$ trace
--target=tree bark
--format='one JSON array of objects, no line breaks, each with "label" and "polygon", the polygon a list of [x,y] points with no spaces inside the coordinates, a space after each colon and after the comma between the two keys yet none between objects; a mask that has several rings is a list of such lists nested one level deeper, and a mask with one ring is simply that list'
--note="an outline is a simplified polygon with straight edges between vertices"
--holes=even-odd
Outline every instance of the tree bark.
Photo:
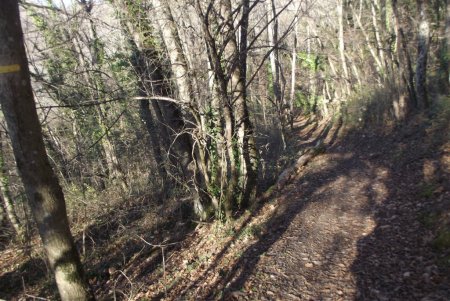
[{"label": "tree bark", "polygon": [[[167,1],[153,0],[154,5],[158,12],[161,12],[161,17],[157,20],[170,61],[172,71],[177,89],[177,98],[180,102],[180,105],[188,110],[193,119],[198,130],[197,135],[190,131],[199,142],[205,137],[204,133],[205,129],[199,113],[202,109],[199,102],[195,100],[195,95],[192,82],[189,73],[188,61],[183,50],[182,45],[177,26],[173,17],[171,9]],[[208,198],[205,201],[202,194],[197,191],[206,190],[205,183],[209,183],[209,178],[206,173],[206,165],[203,147],[198,143],[197,149],[193,149],[193,144],[188,133],[182,133],[177,139],[177,146],[180,156],[179,161],[181,165],[186,182],[190,183],[189,187],[194,198],[194,208],[197,215],[203,219],[207,219],[212,212]],[[218,201],[212,196],[216,209],[218,205]],[[193,170],[191,161],[198,167]],[[180,130],[184,124],[178,127]],[[180,113],[180,123],[182,117]],[[196,110],[194,106],[198,106]]]},{"label": "tree bark", "polygon": [[365,39],[366,45],[368,48],[376,64],[376,69],[379,74],[381,78],[383,74],[383,67],[382,62],[379,57],[376,51],[373,47],[370,41],[370,38],[363,25],[361,21],[361,17],[355,11],[353,7],[353,5],[351,5],[352,11],[355,18],[357,22],[358,26],[361,30]]},{"label": "tree bark", "polygon": [[443,40],[441,46],[441,57],[440,61],[441,67],[441,81],[442,91],[445,95],[450,93],[450,38],[450,0],[446,0],[444,5],[445,5],[446,14],[445,15],[444,35]]},{"label": "tree bark", "polygon": [[[200,2],[196,0],[196,10],[201,20],[203,32],[207,46],[209,60],[214,76],[215,86],[223,114],[223,134],[226,144],[223,152],[226,156],[227,170],[221,177],[221,188],[226,187],[223,198],[223,208],[227,217],[230,217],[234,209],[246,207],[256,186],[256,168],[257,157],[252,135],[253,131],[249,116],[246,99],[246,88],[243,80],[242,65],[244,61],[242,52],[247,50],[247,46],[242,45],[239,51],[236,39],[236,30],[234,26],[231,1],[225,0],[214,6],[212,2],[204,15]],[[222,28],[220,38],[214,38],[210,26]],[[212,10],[216,10],[215,13],[221,18],[214,17],[210,19]]]},{"label": "tree bark", "polygon": [[272,75],[272,84],[273,92],[275,99],[275,103],[277,107],[278,116],[280,124],[281,134],[284,149],[286,148],[285,129],[284,102],[284,98],[283,91],[281,85],[282,72],[281,71],[281,64],[279,60],[278,41],[278,18],[276,17],[277,13],[275,5],[275,0],[267,0],[267,28],[268,38],[270,50],[269,58]]},{"label": "tree bark", "polygon": [[[234,68],[231,69],[231,90],[233,97],[233,101],[235,104],[235,118],[237,135],[238,139],[237,144],[238,149],[240,166],[239,177],[240,188],[242,192],[242,196],[240,196],[240,202],[238,205],[243,208],[247,208],[249,204],[256,192],[257,168],[257,153],[255,143],[253,137],[253,126],[250,119],[247,103],[246,78],[247,62],[247,40],[241,41],[241,50],[238,49],[238,45],[235,38],[230,38],[228,48],[230,54],[238,54],[235,60],[239,60],[239,64],[233,64]],[[226,0],[223,11],[228,19],[232,19],[232,8],[230,0]],[[234,36],[235,30],[232,22],[227,22],[226,25],[228,28],[229,34]],[[247,0],[244,0],[244,11],[243,18],[248,18],[248,5]],[[247,36],[247,32],[248,28],[245,26],[241,28],[241,36]],[[248,20],[244,20],[243,24],[248,24]]]},{"label": "tree bark", "polygon": [[450,91],[450,60],[450,0],[446,0],[446,11],[445,32],[445,47],[444,56],[445,54],[444,62],[445,78],[446,92],[449,93]]},{"label": "tree bark", "polygon": [[5,163],[5,159],[3,150],[3,146],[2,144],[3,140],[1,136],[1,131],[0,134],[0,195],[3,196],[3,200],[4,208],[8,217],[8,218],[16,233],[19,241],[23,241],[25,232],[25,230],[23,226],[19,220],[16,213],[14,204],[9,188],[9,178],[7,174]]},{"label": "tree bark", "polygon": [[[154,5],[158,11],[163,13],[157,20],[161,28],[164,41],[170,49],[168,53],[172,63],[172,70],[178,89],[178,95],[181,99],[179,104],[153,100],[150,105],[159,124],[155,124],[161,131],[159,142],[154,140],[152,144],[161,144],[161,148],[170,153],[168,157],[173,165],[181,167],[182,173],[186,176],[189,163],[192,161],[192,144],[187,133],[185,133],[185,124],[182,107],[186,108],[192,97],[189,79],[186,72],[187,64],[184,56],[178,51],[181,43],[173,33],[174,28],[173,19],[166,23],[164,20],[170,12],[167,3],[161,3],[154,1]],[[149,20],[141,21],[145,19],[137,9],[139,4],[126,0],[114,0],[115,7],[124,15],[123,26],[128,35],[136,56],[134,66],[140,78],[141,93],[152,94],[156,96],[170,96],[169,72],[161,63],[161,51],[152,42],[144,41],[152,37],[145,37],[143,31],[146,27],[145,35],[154,36],[153,27]],[[172,35],[172,40],[168,39],[168,35]],[[149,132],[151,138],[156,136]],[[185,104],[184,99],[188,99]]]},{"label": "tree bark", "polygon": [[[379,60],[383,67],[384,70],[385,65],[384,46],[381,39],[380,28],[378,24],[378,21],[379,17],[377,13],[380,9],[379,5],[378,0],[372,0],[371,2],[372,22],[373,27],[375,36],[375,40],[377,45],[377,49],[379,57]],[[383,74],[383,70],[380,70],[382,72]]]},{"label": "tree bark", "polygon": [[[291,130],[293,130],[294,118],[294,105],[295,101],[296,81],[296,71],[297,65],[296,67],[297,59],[297,48],[298,38],[297,40],[298,32],[298,16],[295,16],[294,38],[292,51],[291,58],[291,84],[289,105],[290,109],[290,122]],[[308,44],[309,42],[309,36],[308,38]]]},{"label": "tree bark", "polygon": [[409,102],[416,106],[417,106],[417,100],[415,87],[414,82],[414,73],[410,54],[408,50],[407,44],[403,30],[400,21],[398,8],[397,4],[397,0],[392,0],[392,8],[394,17],[395,25],[396,38],[397,52],[397,62],[399,70],[405,86],[407,89],[409,97]]},{"label": "tree bark", "polygon": [[426,75],[427,77],[427,68],[428,54],[430,35],[430,29],[427,17],[426,7],[426,0],[418,0],[417,3],[420,20],[418,31],[418,43],[417,47],[418,55],[416,65],[416,72],[415,76],[416,88],[416,94],[419,108],[428,107],[429,105],[427,90]]},{"label": "tree bark", "polygon": [[18,169],[25,187],[29,202],[51,267],[54,272],[57,285],[62,300],[94,300],[94,297],[84,276],[82,266],[71,234],[67,217],[64,196],[61,188],[48,160],[42,137],[41,127],[35,107],[31,85],[20,20],[18,2],[13,0],[4,0],[0,12],[0,99],[4,115],[8,126]]},{"label": "tree bark", "polygon": [[[193,86],[189,76],[188,63],[183,51],[180,38],[178,32],[170,7],[166,1],[152,0],[156,7],[160,7],[163,18],[158,18],[158,21],[167,50],[171,64],[171,68],[176,82],[178,98],[180,101],[180,105],[186,108],[191,109],[194,104],[194,97]],[[192,149],[188,134],[186,133],[177,138],[183,169],[186,169],[188,164],[192,161],[191,155]],[[201,126],[200,116],[193,110],[189,110],[193,116],[197,125]],[[181,114],[178,113],[176,117],[180,123],[175,129],[181,129],[184,125]]]},{"label": "tree bark", "polygon": [[7,218],[5,210],[3,206],[4,202],[1,198],[1,195],[0,197],[0,228],[3,228],[5,226],[6,222],[6,218]]},{"label": "tree bark", "polygon": [[338,0],[337,3],[337,7],[338,29],[339,51],[339,52],[341,60],[341,64],[342,68],[345,78],[345,80],[347,80],[349,75],[345,55],[345,42],[344,38],[343,19],[343,11],[344,1],[342,0]]}]

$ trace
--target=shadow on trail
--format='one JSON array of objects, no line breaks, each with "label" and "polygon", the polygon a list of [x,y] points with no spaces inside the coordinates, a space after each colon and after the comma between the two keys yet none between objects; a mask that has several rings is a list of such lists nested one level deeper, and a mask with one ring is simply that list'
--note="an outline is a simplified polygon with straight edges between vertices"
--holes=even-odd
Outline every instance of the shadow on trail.
[{"label": "shadow on trail", "polygon": [[[241,290],[263,255],[266,256],[269,250],[278,240],[282,239],[294,219],[313,202],[320,201],[315,198],[314,194],[323,186],[334,181],[341,176],[350,176],[352,169],[348,166],[355,166],[355,162],[360,160],[353,155],[347,153],[346,158],[339,161],[331,168],[316,173],[312,172],[305,175],[300,179],[303,183],[309,183],[296,197],[296,202],[288,201],[289,196],[278,195],[280,204],[274,215],[270,219],[265,226],[267,230],[259,239],[256,243],[247,248],[240,258],[226,274],[226,277],[214,286],[221,284],[223,287],[227,286],[227,290],[223,292],[225,296],[231,292]],[[327,247],[328,255],[331,259],[339,254],[341,250],[341,242],[339,237],[335,237],[333,243]],[[212,291],[207,299],[217,299],[222,292]],[[300,237],[295,237],[300,241],[308,237]],[[323,268],[327,266],[327,262],[324,261]],[[363,164],[361,161],[356,164]],[[342,173],[345,167],[345,174]]]},{"label": "shadow on trail", "polygon": [[[249,246],[232,266],[224,272],[225,276],[213,283],[207,296],[208,300],[233,298],[230,293],[243,290],[246,283],[253,274],[258,263],[263,256],[273,256],[268,253],[271,247],[284,236],[294,219],[303,211],[314,202],[329,202],[324,193],[321,197],[323,187],[341,177],[351,179],[355,176],[365,175],[366,181],[364,188],[365,205],[361,207],[361,214],[374,219],[376,225],[373,231],[357,241],[357,256],[350,269],[356,280],[356,292],[353,298],[359,300],[450,300],[449,267],[439,264],[441,257],[449,258],[449,251],[439,252],[432,248],[429,237],[433,234],[420,222],[420,215],[450,194],[448,185],[450,177],[447,171],[437,168],[433,179],[427,178],[424,171],[427,162],[435,162],[438,167],[441,154],[439,150],[446,141],[447,130],[435,128],[421,122],[414,122],[406,126],[393,128],[391,132],[374,134],[372,129],[347,132],[345,138],[327,151],[327,155],[332,155],[334,159],[325,169],[313,168],[290,185],[292,190],[297,186],[303,187],[292,196],[286,188],[278,197],[278,208],[265,225],[266,230],[255,243]],[[342,250],[341,240],[337,235],[324,250],[328,257],[319,269],[331,271],[333,258],[339,255]],[[435,192],[425,198],[423,190],[431,180],[436,187]],[[385,193],[380,195],[372,185],[380,185],[384,187]],[[314,279],[315,286],[320,289],[323,279]],[[216,262],[220,261],[227,247],[215,258]],[[335,130],[330,141],[335,142],[337,135]],[[325,128],[321,136],[327,136],[329,129]],[[294,238],[301,241],[307,237],[298,236]],[[315,298],[322,298],[321,292]],[[294,195],[296,200],[289,201]],[[338,132],[342,124],[337,126]],[[448,124],[442,128],[448,129]]]},{"label": "shadow on trail", "polygon": [[398,129],[398,134],[385,138],[385,147],[378,146],[379,164],[389,167],[389,178],[383,182],[389,192],[382,203],[377,203],[371,208],[377,225],[374,231],[357,241],[358,256],[353,263],[351,271],[357,276],[358,293],[355,300],[450,300],[450,248],[438,250],[432,246],[436,238],[429,220],[435,210],[450,213],[450,171],[443,168],[443,156],[450,151],[443,148],[448,141],[450,118],[445,121],[434,124],[421,122]]}]

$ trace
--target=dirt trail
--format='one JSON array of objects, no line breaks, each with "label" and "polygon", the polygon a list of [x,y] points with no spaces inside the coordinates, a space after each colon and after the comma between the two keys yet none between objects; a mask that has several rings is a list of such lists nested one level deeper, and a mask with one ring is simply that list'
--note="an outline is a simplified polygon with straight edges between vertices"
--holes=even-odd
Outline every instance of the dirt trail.
[{"label": "dirt trail", "polygon": [[[450,300],[449,270],[439,264],[441,253],[436,252],[430,245],[431,233],[420,221],[420,216],[426,208],[449,198],[448,170],[435,171],[433,182],[438,193],[432,192],[428,195],[422,195],[425,183],[423,167],[427,162],[438,162],[448,145],[435,145],[443,141],[438,139],[425,141],[428,137],[423,126],[413,126],[395,135],[372,135],[348,132],[345,138],[335,145],[330,145],[325,153],[315,158],[281,193],[276,200],[276,212],[267,223],[268,231],[252,246],[247,249],[241,261],[228,278],[226,299],[237,300],[444,300]],[[303,121],[298,137],[300,147],[314,144],[316,138],[328,130]],[[333,144],[335,127],[329,132],[325,143]]]}]

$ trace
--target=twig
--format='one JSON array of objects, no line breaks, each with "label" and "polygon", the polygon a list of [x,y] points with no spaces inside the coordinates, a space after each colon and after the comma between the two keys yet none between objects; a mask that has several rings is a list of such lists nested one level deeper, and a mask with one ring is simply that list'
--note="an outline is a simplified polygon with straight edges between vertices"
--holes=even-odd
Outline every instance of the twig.
[{"label": "twig", "polygon": [[169,246],[178,244],[179,242],[170,243],[164,244],[153,244],[147,241],[143,238],[139,236],[138,237],[138,238],[148,245],[152,247],[157,247],[161,248]]},{"label": "twig", "polygon": [[173,245],[180,243],[178,242],[163,244],[154,244],[150,243],[143,238],[139,236],[138,237],[138,238],[148,245],[154,248],[158,247],[161,249],[162,257],[163,272],[164,292],[165,297],[167,297],[167,290],[166,271],[166,262],[165,257],[164,248]]},{"label": "twig", "polygon": [[29,298],[33,298],[35,300],[49,300],[51,299],[42,298],[44,297],[39,297],[27,294],[24,295]]},{"label": "twig", "polygon": [[163,272],[164,288],[164,292],[166,298],[167,296],[167,289],[166,272],[165,258],[164,251],[164,247],[161,247],[162,258],[163,268]]}]

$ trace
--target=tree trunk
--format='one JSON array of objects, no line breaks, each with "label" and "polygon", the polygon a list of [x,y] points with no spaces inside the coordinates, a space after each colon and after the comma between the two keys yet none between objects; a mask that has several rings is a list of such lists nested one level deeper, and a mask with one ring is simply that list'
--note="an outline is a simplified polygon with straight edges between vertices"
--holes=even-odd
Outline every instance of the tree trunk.
[{"label": "tree trunk", "polygon": [[149,143],[151,147],[152,151],[157,167],[159,176],[163,178],[167,178],[167,172],[164,166],[164,161],[163,155],[161,151],[160,144],[158,139],[157,130],[151,111],[149,107],[149,100],[140,100],[139,107],[139,111],[141,119],[145,126],[149,135]]},{"label": "tree trunk", "polygon": [[446,0],[446,11],[445,32],[445,50],[444,54],[445,56],[444,60],[445,78],[446,92],[449,93],[450,91],[450,60],[450,0]]},{"label": "tree trunk", "polygon": [[[154,0],[153,2],[156,7],[160,7],[164,18],[158,18],[158,22],[161,29],[164,42],[170,59],[172,72],[176,82],[178,98],[181,106],[191,109],[194,103],[194,95],[192,83],[189,77],[188,63],[183,51],[179,34],[168,3],[165,1]],[[177,143],[179,147],[179,151],[184,172],[186,172],[187,166],[192,160],[191,154],[192,152],[192,147],[187,133],[183,133],[177,139]],[[180,124],[175,128],[181,130],[184,126],[183,116],[178,112],[175,117]],[[190,114],[192,114],[197,125],[201,127],[201,123],[200,118],[194,110],[189,110]]]},{"label": "tree trunk", "polygon": [[0,228],[3,228],[5,226],[6,222],[6,218],[7,218],[5,210],[3,206],[4,202],[1,198],[0,196]]},{"label": "tree trunk", "polygon": [[19,241],[23,241],[25,232],[25,230],[23,226],[20,222],[15,210],[14,202],[13,201],[9,189],[9,178],[7,174],[3,149],[3,145],[2,144],[3,140],[1,136],[1,130],[0,132],[0,196],[3,196],[3,202],[5,210],[9,220],[15,231],[19,240]]},{"label": "tree trunk", "polygon": [[31,85],[20,20],[18,2],[13,0],[4,0],[0,12],[0,99],[4,115],[7,122],[18,169],[25,187],[29,202],[51,267],[54,272],[57,285],[62,300],[94,300],[94,297],[84,276],[82,266],[71,234],[67,217],[64,196],[61,188],[48,160],[42,137],[41,127],[35,107]]},{"label": "tree trunk", "polygon": [[430,35],[430,30],[427,15],[426,8],[427,10],[426,0],[418,0],[417,3],[420,20],[418,31],[418,43],[417,47],[418,55],[416,65],[416,72],[415,76],[416,88],[416,94],[419,108],[427,107],[429,106],[426,83],[428,54]]},{"label": "tree trunk", "polygon": [[345,42],[344,38],[343,19],[343,11],[344,1],[342,0],[338,0],[337,3],[337,7],[338,29],[339,51],[339,52],[341,60],[341,64],[342,68],[345,78],[345,80],[348,80],[349,75],[345,55]]},{"label": "tree trunk", "polygon": [[440,66],[441,75],[440,80],[442,88],[441,92],[445,94],[449,94],[450,92],[450,51],[450,0],[446,0],[444,6],[445,4],[445,12],[446,10],[445,18],[444,33],[443,40],[441,46],[440,62],[441,68]]},{"label": "tree trunk", "polygon": [[383,70],[385,65],[384,46],[382,42],[380,32],[380,28],[378,22],[379,18],[377,13],[380,9],[380,7],[378,3],[378,0],[371,0],[372,23],[375,36],[375,40],[377,45],[377,49],[379,57],[379,60],[382,65],[383,69],[379,71],[381,71],[383,74]]},{"label": "tree trunk", "polygon": [[[181,50],[181,43],[177,35],[173,32],[176,28],[167,3],[160,3],[154,0],[153,5],[163,14],[157,20],[161,28],[164,41],[169,49],[168,53],[172,64],[172,70],[177,85],[180,104],[171,103],[163,101],[153,100],[150,105],[158,122],[157,126],[160,130],[159,142],[164,150],[170,153],[169,158],[173,166],[179,166],[184,177],[187,177],[188,164],[192,161],[192,144],[189,136],[186,132],[182,107],[187,108],[192,96],[192,89],[187,73],[187,62]],[[160,51],[153,43],[144,43],[149,37],[144,37],[142,28],[154,28],[151,23],[140,15],[140,10],[136,10],[138,4],[130,1],[114,0],[115,6],[124,16],[127,21],[123,21],[123,26],[128,35],[138,61],[134,65],[140,79],[142,88],[147,95],[164,96],[171,96],[170,91],[169,74],[162,64]],[[156,34],[149,30],[144,34],[150,36]],[[153,141],[154,145],[159,141]],[[149,132],[150,136],[155,135]],[[184,99],[188,99],[185,104]]]},{"label": "tree trunk", "polygon": [[[187,108],[194,120],[198,130],[197,138],[199,142],[206,136],[202,133],[205,131],[204,124],[201,119],[197,110],[193,109],[196,104],[201,111],[199,103],[195,101],[193,86],[189,73],[188,62],[183,50],[182,45],[177,26],[173,17],[171,9],[167,1],[153,0],[154,5],[163,16],[157,19],[171,64],[171,69],[174,76],[177,89],[177,98],[180,102],[180,105]],[[208,188],[203,186],[210,181],[206,173],[206,165],[203,146],[198,145],[197,149],[193,151],[193,145],[188,133],[184,133],[177,137],[177,146],[180,157],[179,159],[186,182],[192,183],[189,187],[194,197],[194,208],[197,215],[203,219],[207,219],[212,212],[208,199],[204,200],[202,194],[197,192]],[[181,120],[182,117],[179,113],[179,121],[183,123],[178,126],[178,130],[184,127],[184,121]],[[218,202],[213,194],[213,202],[217,210]],[[197,167],[195,171],[190,165],[194,158],[194,163]]]},{"label": "tree trunk", "polygon": [[279,119],[281,132],[281,136],[283,143],[283,148],[286,148],[285,136],[285,129],[284,102],[284,96],[282,92],[281,83],[282,74],[281,73],[281,65],[279,59],[278,42],[278,19],[276,16],[277,14],[275,4],[275,0],[268,0],[267,3],[267,26],[268,38],[270,50],[269,58],[272,75],[272,86]]},{"label": "tree trunk", "polygon": [[[241,48],[239,51],[236,39],[230,39],[229,46],[230,53],[239,53],[238,58],[240,62],[232,71],[231,84],[235,105],[235,113],[238,141],[240,170],[239,179],[240,187],[242,194],[239,206],[246,209],[252,200],[256,193],[257,172],[258,158],[256,147],[253,135],[253,126],[251,122],[247,102],[246,78],[247,62],[247,39],[241,40]],[[232,16],[231,0],[226,0],[226,16]],[[249,4],[247,0],[244,0],[244,9],[243,18],[249,18],[248,14]],[[241,29],[241,36],[247,36],[248,27],[244,26]],[[235,32],[235,28],[231,22],[227,23],[230,33]],[[248,20],[244,20],[243,24],[248,24]],[[279,72],[282,70],[279,66]]]},{"label": "tree trunk", "polygon": [[399,70],[405,86],[407,89],[409,97],[409,102],[416,106],[417,106],[417,102],[416,91],[414,87],[414,73],[412,65],[410,53],[409,53],[403,30],[401,26],[397,4],[397,0],[392,0],[392,8],[394,17],[395,25],[396,38],[397,52],[397,61]]},{"label": "tree trunk", "polygon": [[[293,129],[294,117],[294,105],[295,101],[296,79],[296,74],[297,52],[297,47],[298,39],[297,41],[298,31],[298,16],[295,16],[294,38],[292,51],[291,58],[291,85],[289,105],[290,109],[290,122],[291,130]],[[309,40],[308,38],[308,42],[309,44]],[[308,30],[309,32],[309,27]]]},{"label": "tree trunk", "polygon": [[[203,32],[207,46],[208,56],[214,77],[215,87],[223,116],[223,136],[226,143],[223,153],[226,157],[227,170],[221,174],[221,189],[226,188],[223,198],[223,209],[227,217],[231,216],[232,212],[239,207],[246,207],[256,186],[256,175],[257,157],[252,135],[253,131],[248,112],[246,100],[246,90],[242,65],[246,58],[247,45],[242,45],[239,51],[233,20],[231,1],[223,0],[215,6],[209,7],[205,15],[202,10],[200,2],[196,0],[196,9],[201,21]],[[210,26],[224,28],[218,38],[213,37]],[[214,18],[210,18],[214,9],[216,10]],[[220,18],[215,17],[220,14]],[[217,124],[218,128],[222,124]]]},{"label": "tree trunk", "polygon": [[355,18],[357,22],[359,28],[360,28],[363,35],[365,39],[366,45],[368,47],[369,51],[373,58],[376,64],[376,68],[378,73],[380,77],[383,77],[383,67],[382,62],[379,57],[376,51],[373,47],[370,41],[370,38],[368,34],[361,21],[361,19],[360,15],[356,13],[353,7],[353,5],[351,5],[352,11]]}]

